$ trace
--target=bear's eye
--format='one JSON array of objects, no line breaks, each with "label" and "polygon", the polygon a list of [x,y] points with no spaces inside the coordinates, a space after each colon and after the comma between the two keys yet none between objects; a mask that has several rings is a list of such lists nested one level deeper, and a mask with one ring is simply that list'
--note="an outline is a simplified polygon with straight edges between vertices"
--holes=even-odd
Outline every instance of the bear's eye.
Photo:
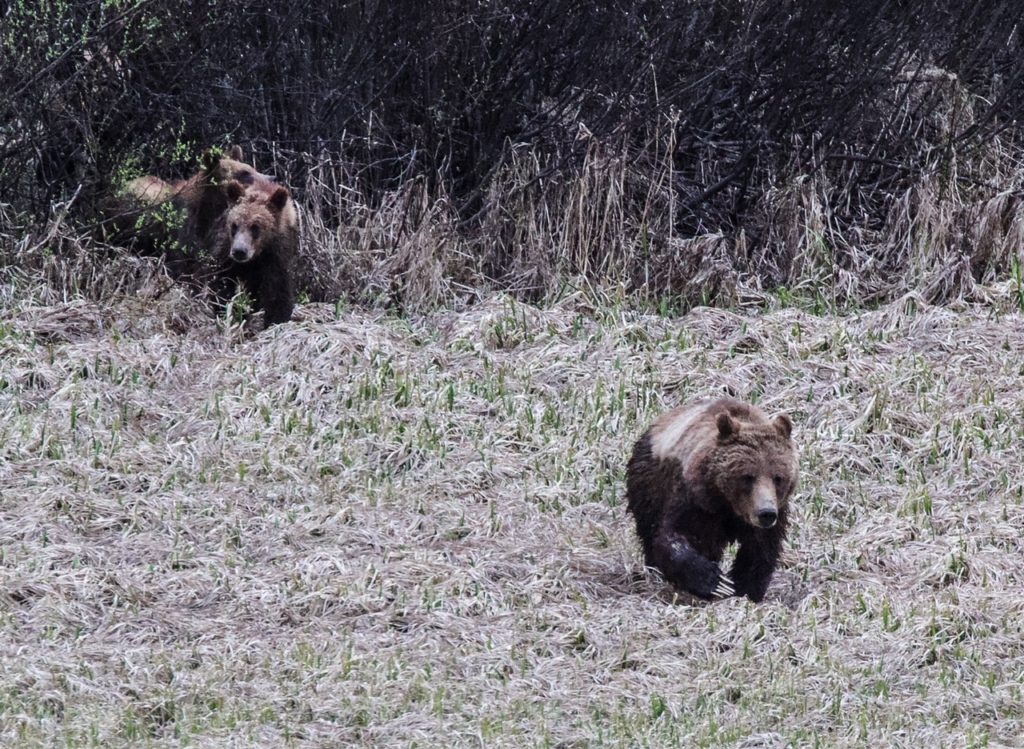
[{"label": "bear's eye", "polygon": [[779,475],[775,475],[773,480],[776,485],[781,485],[783,482],[783,477]]},{"label": "bear's eye", "polygon": [[260,227],[256,224],[251,225],[251,234],[254,239],[258,237],[260,233]]},{"label": "bear's eye", "polygon": [[755,480],[755,476],[750,474],[746,474],[742,476],[742,481],[747,484],[753,484]]},{"label": "bear's eye", "polygon": [[242,183],[247,185],[253,183],[253,176],[251,172],[247,171],[241,171],[237,176],[238,181]]},{"label": "bear's eye", "polygon": [[236,234],[238,229],[238,227],[237,223],[232,223],[230,228],[231,232],[232,235]]}]

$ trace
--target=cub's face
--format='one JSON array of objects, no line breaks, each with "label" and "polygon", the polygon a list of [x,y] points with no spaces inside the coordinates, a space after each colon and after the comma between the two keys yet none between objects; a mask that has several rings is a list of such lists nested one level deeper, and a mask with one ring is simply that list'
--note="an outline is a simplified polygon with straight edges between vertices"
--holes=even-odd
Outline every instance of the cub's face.
[{"label": "cub's face", "polygon": [[279,230],[281,215],[290,198],[288,190],[282,186],[269,190],[256,186],[247,189],[238,182],[230,182],[226,188],[230,206],[223,219],[226,232],[226,255],[232,261],[240,264],[250,262],[257,258]]},{"label": "cub's face", "polygon": [[712,456],[711,467],[713,481],[736,515],[755,528],[771,528],[778,522],[780,514],[786,510],[797,479],[797,463],[796,452],[790,438],[792,427],[789,417],[784,414],[778,415],[766,426],[741,423],[727,413],[719,414],[717,422],[718,431],[716,448]]}]

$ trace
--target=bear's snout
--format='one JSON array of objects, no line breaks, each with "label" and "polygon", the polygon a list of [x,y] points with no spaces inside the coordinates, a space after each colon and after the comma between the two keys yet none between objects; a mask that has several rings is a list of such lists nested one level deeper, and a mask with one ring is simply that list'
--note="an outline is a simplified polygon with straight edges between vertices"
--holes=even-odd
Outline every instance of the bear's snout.
[{"label": "bear's snout", "polygon": [[760,476],[755,482],[750,504],[746,516],[750,525],[764,529],[773,527],[778,520],[778,507],[776,494],[772,479],[766,476]]},{"label": "bear's snout", "polygon": [[241,242],[236,242],[232,244],[229,255],[232,261],[239,263],[244,263],[252,259],[252,248],[246,244]]}]

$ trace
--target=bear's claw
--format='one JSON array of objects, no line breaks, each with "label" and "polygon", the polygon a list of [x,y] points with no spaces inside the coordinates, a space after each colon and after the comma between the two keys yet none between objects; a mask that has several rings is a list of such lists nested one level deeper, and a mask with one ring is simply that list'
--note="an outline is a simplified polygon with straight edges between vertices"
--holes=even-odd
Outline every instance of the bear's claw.
[{"label": "bear's claw", "polygon": [[716,598],[725,598],[735,595],[735,589],[734,584],[730,578],[726,575],[722,574],[713,594]]}]

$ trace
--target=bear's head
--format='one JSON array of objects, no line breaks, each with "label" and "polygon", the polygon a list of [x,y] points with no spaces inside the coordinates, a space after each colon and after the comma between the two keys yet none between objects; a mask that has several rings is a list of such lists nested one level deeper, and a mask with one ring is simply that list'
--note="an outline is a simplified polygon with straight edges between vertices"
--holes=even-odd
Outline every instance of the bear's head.
[{"label": "bear's head", "polygon": [[284,186],[255,186],[247,188],[237,181],[231,181],[225,187],[230,206],[223,218],[226,257],[236,263],[246,263],[258,258],[265,248],[286,229],[293,211],[289,192]]},{"label": "bear's head", "polygon": [[205,151],[202,157],[202,181],[206,184],[216,186],[224,186],[233,181],[237,181],[245,186],[261,183],[276,183],[276,177],[258,172],[253,166],[244,163],[242,148],[236,144],[223,153],[218,150],[212,149]]},{"label": "bear's head", "polygon": [[752,423],[726,412],[718,413],[716,443],[709,456],[709,476],[716,489],[729,504],[736,516],[755,528],[771,528],[787,510],[789,498],[795,488],[797,477],[797,457],[795,448],[791,440],[792,422],[786,413],[777,415],[766,423]]}]

